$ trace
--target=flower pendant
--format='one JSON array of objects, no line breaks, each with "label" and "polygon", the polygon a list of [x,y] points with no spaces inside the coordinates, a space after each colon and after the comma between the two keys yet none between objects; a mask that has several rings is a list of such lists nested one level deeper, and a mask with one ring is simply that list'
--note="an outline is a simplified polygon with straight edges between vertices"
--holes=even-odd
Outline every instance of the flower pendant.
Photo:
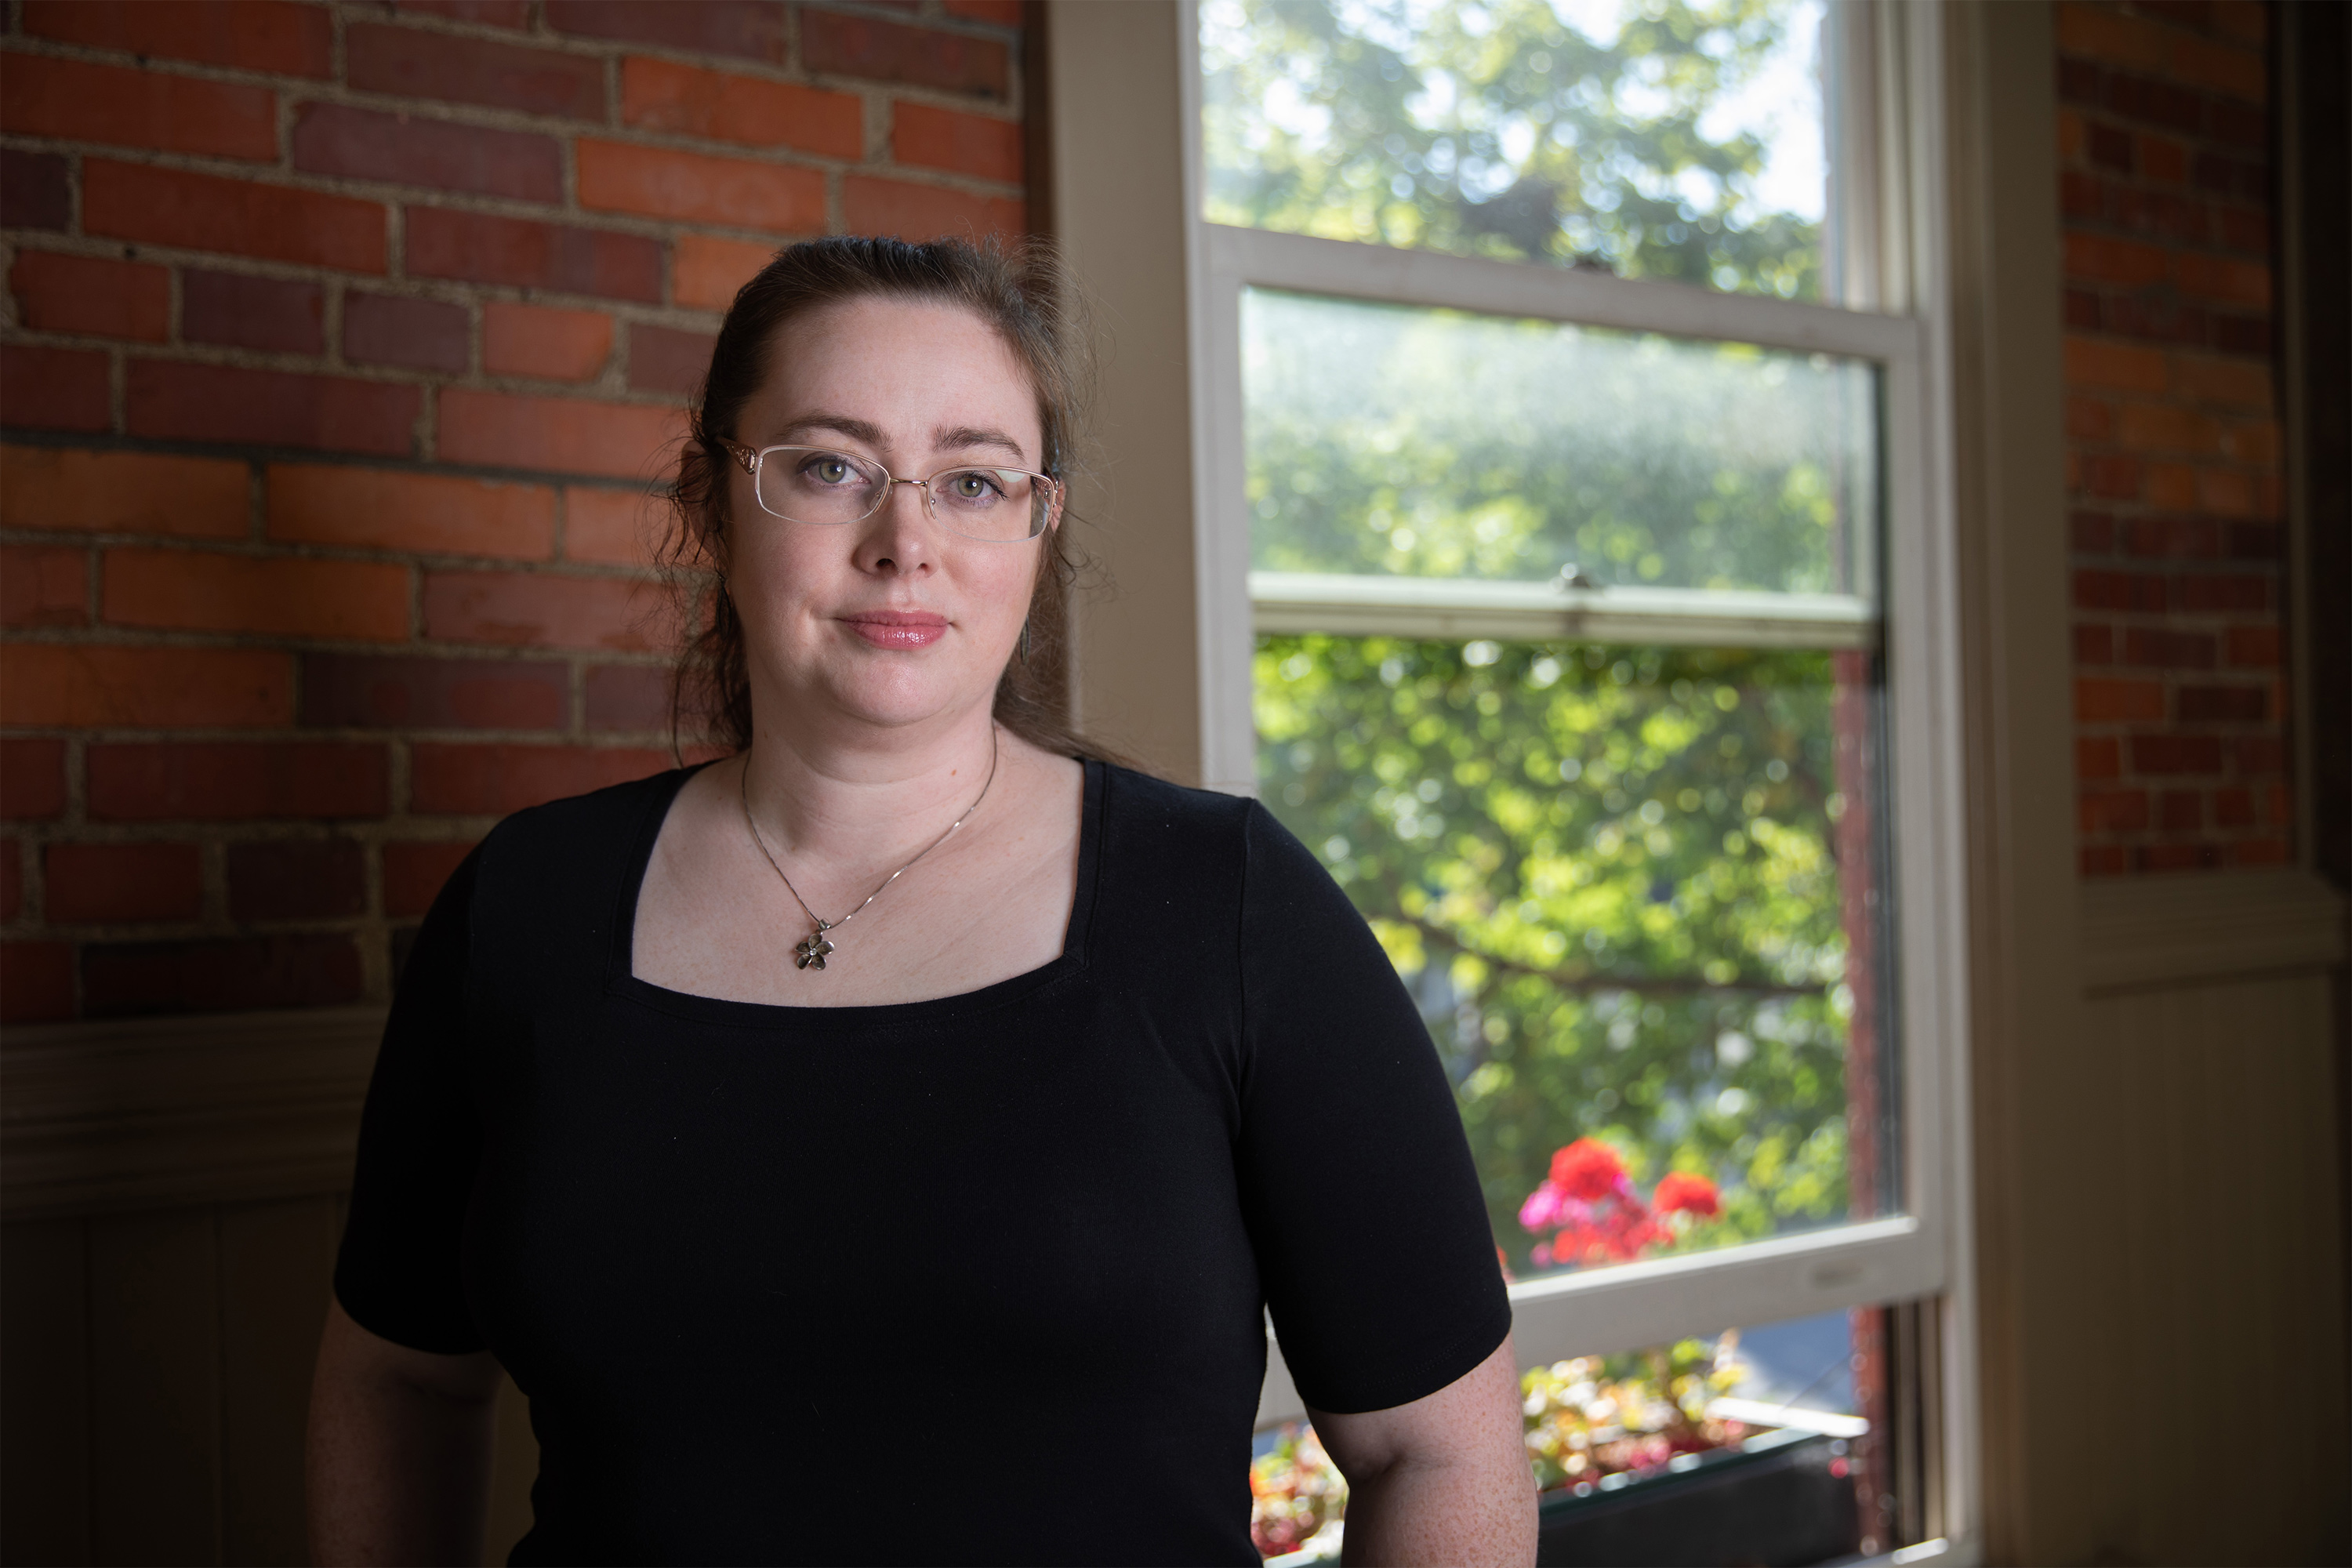
[{"label": "flower pendant", "polygon": [[835,945],[825,939],[824,932],[826,928],[821,925],[793,949],[796,967],[803,970],[813,968],[821,971],[826,968],[825,957],[835,951]]}]

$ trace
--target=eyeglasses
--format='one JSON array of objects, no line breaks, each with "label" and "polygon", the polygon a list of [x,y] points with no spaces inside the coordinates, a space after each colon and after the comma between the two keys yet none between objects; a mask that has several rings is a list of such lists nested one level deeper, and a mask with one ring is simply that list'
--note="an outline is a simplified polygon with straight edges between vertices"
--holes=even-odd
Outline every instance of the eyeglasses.
[{"label": "eyeglasses", "polygon": [[929,516],[950,532],[985,542],[1015,542],[1038,537],[1057,519],[1064,493],[1062,483],[1045,474],[999,467],[961,467],[940,471],[925,479],[898,479],[871,458],[825,448],[778,445],[755,450],[733,442],[721,443],[752,478],[761,509],[782,520],[816,526],[851,525],[871,516],[884,505],[895,484],[915,485],[923,491]]}]

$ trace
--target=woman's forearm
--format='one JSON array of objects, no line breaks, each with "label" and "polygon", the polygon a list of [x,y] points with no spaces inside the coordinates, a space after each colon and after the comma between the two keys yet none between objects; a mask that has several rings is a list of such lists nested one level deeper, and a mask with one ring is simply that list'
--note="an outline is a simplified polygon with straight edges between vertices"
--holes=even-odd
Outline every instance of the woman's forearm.
[{"label": "woman's forearm", "polygon": [[487,1509],[498,1371],[489,1356],[433,1356],[390,1344],[354,1324],[338,1305],[331,1308],[313,1384],[307,1461],[311,1561],[320,1564],[475,1564],[480,1558]]},{"label": "woman's forearm", "polygon": [[1350,1568],[1367,1564],[1523,1564],[1531,1559],[1532,1479],[1524,1474],[1498,1478],[1481,1467],[1402,1460],[1382,1472],[1350,1482],[1341,1561]]}]

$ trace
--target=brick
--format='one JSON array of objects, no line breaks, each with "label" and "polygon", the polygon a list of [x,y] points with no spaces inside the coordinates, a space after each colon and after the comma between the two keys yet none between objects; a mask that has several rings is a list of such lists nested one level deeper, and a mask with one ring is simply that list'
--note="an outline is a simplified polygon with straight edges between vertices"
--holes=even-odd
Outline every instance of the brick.
[{"label": "brick", "polygon": [[517,745],[463,745],[420,742],[412,748],[412,810],[420,815],[500,816],[552,800],[648,776],[672,765],[667,752],[651,749]]},{"label": "brick", "polygon": [[895,235],[913,241],[949,237],[977,238],[990,234],[1018,236],[1025,226],[1025,205],[1019,200],[975,196],[964,192],[855,174],[845,177],[844,187],[845,225],[850,233]]},{"label": "brick", "polygon": [[2179,394],[2197,405],[2211,408],[2256,411],[2268,415],[2273,406],[2272,372],[2268,364],[2252,364],[2240,361],[2200,355],[2182,354],[2172,356],[2172,370]]},{"label": "brick", "polygon": [[2226,659],[2230,666],[2242,668],[2277,668],[2284,662],[2281,632],[2276,626],[2231,626],[2225,631]]},{"label": "brick", "polygon": [[2070,386],[2097,387],[2136,392],[2162,393],[2168,389],[2168,379],[2166,355],[2158,351],[2070,336],[2064,342],[2065,380]]},{"label": "brick", "polygon": [[388,842],[382,848],[383,899],[384,913],[394,918],[420,916],[426,912],[439,891],[473,847],[471,840]]},{"label": "brick", "polygon": [[2177,608],[2192,613],[2268,610],[2271,605],[2271,584],[2267,579],[2256,575],[2181,575],[2172,584],[2171,595]]},{"label": "brick", "polygon": [[316,356],[324,353],[324,289],[316,282],[184,268],[182,275],[182,335],[186,341]]},{"label": "brick", "polygon": [[633,56],[622,63],[622,122],[639,128],[768,148],[782,146],[847,161],[863,157],[863,103],[858,96],[699,68],[664,59]]},{"label": "brick", "polygon": [[451,389],[440,393],[439,456],[446,461],[647,479],[668,471],[667,447],[684,436],[683,417],[676,409]]},{"label": "brick", "polygon": [[2194,833],[2201,831],[2204,826],[2204,805],[2202,795],[2194,790],[2177,790],[2162,792],[2157,798],[2157,825],[2159,830],[2168,833]]},{"label": "brick", "polygon": [[268,537],[293,542],[519,560],[548,559],[553,551],[554,492],[545,487],[437,474],[338,466],[273,465],[268,472],[266,497]]},{"label": "brick", "polygon": [[28,35],[142,56],[153,56],[276,74],[323,78],[331,74],[331,22],[324,8],[286,0],[26,0],[22,25]]},{"label": "brick", "polygon": [[2217,99],[2210,102],[2206,118],[2207,132],[2213,140],[2232,144],[2258,154],[2267,151],[2268,129],[2267,118],[2262,108]]},{"label": "brick", "polygon": [[2201,148],[2191,156],[2190,181],[2197,188],[2220,196],[2236,198],[2260,205],[2267,205],[2270,199],[2269,176],[2265,163]]},{"label": "brick", "polygon": [[2089,163],[2113,172],[2126,174],[2132,174],[2135,162],[2134,138],[2130,132],[2102,122],[2092,121],[2085,125],[2084,153]]},{"label": "brick", "polygon": [[133,435],[174,439],[315,448],[399,457],[410,455],[422,395],[415,385],[227,366],[140,360],[129,366],[126,403],[126,425]]},{"label": "brick", "polygon": [[689,234],[677,237],[673,266],[673,285],[675,302],[685,306],[720,310],[730,307],[740,289],[776,257],[775,247]]},{"label": "brick", "polygon": [[2130,666],[2164,668],[2211,668],[2216,661],[2216,641],[2211,636],[2200,633],[2134,626],[2126,631],[2123,662]]},{"label": "brick", "polygon": [[345,358],[355,363],[394,365],[418,370],[464,374],[470,357],[471,322],[464,306],[434,300],[352,291],[345,295],[343,316],[343,351]]},{"label": "brick", "polygon": [[431,16],[447,19],[519,29],[529,26],[530,0],[395,0],[397,11],[405,14]]},{"label": "brick", "polygon": [[575,146],[578,202],[585,208],[793,234],[823,233],[826,226],[824,176],[813,168],[740,160],[583,138]]},{"label": "brick", "polygon": [[2229,2],[2210,7],[2208,13],[2211,28],[2216,34],[2243,43],[2259,45],[2267,38],[2268,6],[2247,0],[2229,0]]},{"label": "brick", "polygon": [[2166,27],[2107,6],[2063,2],[2053,8],[2056,43],[2060,50],[2112,64],[2126,65],[2159,71],[2168,65],[2173,34]]},{"label": "brick", "polygon": [[2167,584],[2163,577],[2148,574],[2084,570],[2074,574],[2074,602],[2079,609],[2162,613],[2166,606]]},{"label": "brick", "polygon": [[804,7],[800,17],[802,62],[810,70],[1003,99],[1010,92],[1010,54],[1004,43],[993,39]]},{"label": "brick", "polygon": [[2066,433],[2071,439],[2104,444],[2113,438],[2116,422],[2115,405],[2095,398],[2069,396],[2065,407]]},{"label": "brick", "polygon": [[964,19],[1009,27],[1020,26],[1022,15],[1021,0],[945,0],[944,9],[949,15]]},{"label": "brick", "polygon": [[2142,132],[2137,135],[2136,148],[2137,161],[2143,178],[2170,184],[2186,184],[2189,167],[2187,150],[2179,141]]},{"label": "brick", "polygon": [[127,68],[79,60],[10,53],[0,57],[0,130],[18,134],[252,161],[274,161],[277,156],[276,95],[268,89],[227,84],[152,70]]},{"label": "brick", "polygon": [[2205,101],[2201,95],[2190,89],[2119,71],[2108,71],[2105,78],[2105,105],[2109,110],[2141,122],[2195,136],[2206,129]]},{"label": "brick", "polygon": [[385,271],[386,214],[380,204],[336,195],[94,158],[84,161],[83,227],[94,235],[371,274]]},{"label": "brick", "polygon": [[86,1016],[97,1017],[345,1005],[361,1000],[362,973],[356,942],[347,934],[302,934],[171,942],[89,944],[82,952],[82,984]]},{"label": "brick", "polygon": [[2076,777],[2084,780],[2108,780],[2119,777],[2121,771],[2120,742],[2112,737],[2078,738],[2076,742]]},{"label": "brick", "polygon": [[21,325],[37,331],[99,335],[159,342],[168,336],[169,278],[166,268],[99,258],[79,257],[36,250],[20,250],[9,274],[9,286],[16,298]]},{"label": "brick", "polygon": [[102,571],[100,615],[109,625],[169,629],[391,641],[405,640],[409,624],[409,572],[405,566],[359,562],[262,557],[123,546],[107,552]]},{"label": "brick", "polygon": [[62,232],[68,227],[71,205],[65,159],[58,154],[0,148],[0,227]]},{"label": "brick", "polygon": [[559,310],[492,300],[483,306],[483,363],[487,374],[578,382],[598,376],[610,355],[614,335],[613,320],[603,312]]},{"label": "brick", "polygon": [[70,1018],[74,1012],[74,979],[73,949],[68,943],[47,942],[0,942],[0,1023],[14,1025],[57,1021]]},{"label": "brick", "polygon": [[65,772],[66,749],[64,741],[50,739],[0,739],[0,816],[11,821],[50,820],[64,815],[68,799]]},{"label": "brick", "polygon": [[2222,769],[2222,743],[2215,737],[2161,734],[2140,734],[2130,737],[2128,744],[2131,769],[2137,774],[2155,776],[2219,773]]},{"label": "brick", "polygon": [[62,447],[0,447],[0,527],[22,531],[143,533],[204,538],[237,538],[247,533],[248,467],[244,462],[131,452],[92,452]]},{"label": "brick", "polygon": [[782,65],[786,58],[785,6],[775,0],[701,0],[694,5],[679,5],[669,0],[547,0],[546,23],[560,32],[616,41],[663,45],[688,52],[728,55]]},{"label": "brick", "polygon": [[606,104],[603,62],[592,57],[404,27],[353,22],[346,31],[347,79],[352,88],[407,99],[425,99],[488,106],[582,121],[603,121]]},{"label": "brick", "polygon": [[[2106,210],[2108,196],[2107,185],[2093,175],[2066,169],[2060,174],[2061,216],[2067,220],[2095,220],[2102,217]],[[2070,289],[2069,298],[2090,297]]]},{"label": "brick", "polygon": [[2112,237],[2074,231],[2064,235],[2064,273],[2068,278],[2126,287],[2142,287],[2160,283],[2168,278],[2169,256],[2162,247]]},{"label": "brick", "polygon": [[2164,715],[2164,687],[2157,681],[2082,678],[2075,680],[2075,715],[2078,722],[2099,722],[2161,720]]},{"label": "brick", "polygon": [[2168,463],[2151,463],[2147,466],[2142,497],[2148,504],[2170,510],[2185,510],[2196,507],[2199,501],[2198,470],[2185,465]]},{"label": "brick", "polygon": [[228,845],[226,854],[228,911],[232,919],[241,921],[345,917],[363,913],[367,902],[362,847],[348,840],[255,840]]},{"label": "brick", "polygon": [[30,727],[274,727],[290,722],[293,710],[292,664],[287,655],[264,650],[128,647],[103,646],[17,643],[5,647],[5,679],[0,681],[0,724]]},{"label": "brick", "polygon": [[2103,301],[2102,320],[2107,333],[2160,342],[2205,347],[2211,337],[2211,316],[2205,308],[2164,293],[2107,296]]},{"label": "brick", "polygon": [[2124,526],[2124,547],[2126,553],[2139,559],[2211,559],[2221,553],[2221,533],[2211,520],[2195,517],[2140,517],[2128,520]]},{"label": "brick", "polygon": [[2086,139],[2085,124],[2082,114],[2074,109],[2062,107],[2055,115],[2061,163],[2070,163],[2080,160]]},{"label": "brick", "polygon": [[2226,788],[2213,792],[2214,824],[2221,827],[2242,827],[2255,826],[2256,818],[2252,791],[2244,788]]},{"label": "brick", "polygon": [[633,390],[670,392],[688,398],[698,394],[709,368],[715,334],[686,331],[640,323],[630,328],[629,384]]},{"label": "brick", "polygon": [[2126,847],[2109,845],[2084,847],[2079,851],[2078,870],[2084,878],[2126,874],[2132,865],[2130,852]]},{"label": "brick", "polygon": [[2106,92],[2105,74],[2093,62],[2062,56],[2058,62],[2059,97],[2063,102],[2089,107],[2096,107],[2105,104]]},{"label": "brick", "polygon": [[2219,452],[2221,446],[2221,427],[2213,419],[2194,410],[2169,405],[2127,402],[2120,406],[2116,438],[2126,449],[2141,452],[2185,453],[2201,456]]},{"label": "brick", "polygon": [[2092,626],[2077,626],[2073,628],[2074,661],[2077,668],[2104,665],[2113,662],[2113,633],[2110,627],[2101,625]]},{"label": "brick", "polygon": [[614,577],[568,577],[543,574],[428,573],[423,595],[425,636],[436,640],[572,648],[646,651],[667,645],[671,632],[659,588],[640,580]]},{"label": "brick", "polygon": [[330,104],[303,104],[290,142],[294,167],[324,174],[505,196],[552,204],[562,200],[562,157],[557,141],[546,136]]},{"label": "brick", "polygon": [[897,162],[1017,184],[1024,178],[1024,130],[1021,121],[967,114],[902,100],[893,110],[892,157]]},{"label": "brick", "polygon": [[0,838],[0,923],[14,923],[22,917],[24,910],[23,847],[16,838]]},{"label": "brick", "polygon": [[543,660],[439,658],[313,654],[304,656],[300,723],[317,728],[548,730],[566,726],[571,679],[564,664]]},{"label": "brick", "polygon": [[2202,469],[2196,474],[2194,490],[2197,502],[2208,511],[2222,517],[2242,517],[2251,515],[2258,510],[2252,478],[2243,473],[2226,469]]},{"label": "brick", "polygon": [[2112,223],[2126,231],[2185,244],[2202,245],[2210,243],[2212,232],[2208,204],[2165,192],[2118,186],[2110,190],[2107,209]]},{"label": "brick", "polygon": [[409,208],[406,216],[406,267],[410,275],[509,285],[654,303],[661,299],[661,247],[646,237],[499,216],[433,208]]},{"label": "brick", "polygon": [[2273,233],[2270,215],[2263,209],[2236,205],[2220,207],[2216,215],[2221,243],[2227,247],[2258,256],[2267,256],[2272,244]]},{"label": "brick", "polygon": [[2116,538],[2116,519],[2107,511],[2078,510],[2070,513],[2069,521],[2071,547],[2077,553],[2105,554],[2113,550]]},{"label": "brick", "polygon": [[0,426],[97,432],[110,429],[111,423],[109,360],[105,353],[18,344],[0,344]]},{"label": "brick", "polygon": [[2172,279],[2184,293],[2267,310],[2272,301],[2271,271],[2267,263],[2182,250],[2171,255]]},{"label": "brick", "polygon": [[2226,554],[2232,560],[2277,562],[2283,555],[2284,531],[2273,524],[2263,522],[2232,522],[2227,525]]},{"label": "brick", "polygon": [[584,685],[585,726],[592,731],[648,732],[667,731],[671,726],[674,675],[667,668],[641,665],[594,666],[586,674]]},{"label": "brick", "polygon": [[0,623],[13,628],[87,626],[88,552],[80,549],[0,545]]},{"label": "brick", "polygon": [[2090,454],[2079,457],[2083,486],[2090,494],[2111,500],[2137,500],[2142,493],[2143,466],[2136,459],[2119,456]]},{"label": "brick", "polygon": [[2145,831],[2149,820],[2147,792],[2137,789],[2084,789],[2078,793],[2078,829],[2084,833],[2125,833]]},{"label": "brick", "polygon": [[2261,723],[2270,717],[2268,693],[2263,687],[2246,686],[2221,687],[2183,687],[2177,695],[2177,715],[2183,723]]},{"label": "brick", "polygon": [[390,807],[388,749],[376,743],[310,742],[151,742],[90,743],[87,752],[89,812],[95,821],[236,820],[275,818],[367,818],[386,816]]},{"label": "brick", "polygon": [[2241,866],[2283,866],[2291,863],[2293,858],[2292,846],[2286,838],[2279,837],[2240,841],[2228,847],[2226,854],[2231,864]]},{"label": "brick", "polygon": [[201,852],[191,844],[63,844],[48,846],[44,856],[47,920],[60,924],[193,920],[202,911]]},{"label": "brick", "polygon": [[2266,359],[2271,353],[2272,342],[2271,323],[2267,318],[2222,314],[2214,316],[2212,323],[2211,346],[2221,353]]},{"label": "brick", "polygon": [[650,568],[656,563],[657,544],[667,526],[667,503],[659,497],[644,491],[571,487],[564,491],[565,519],[563,553],[566,560]]}]

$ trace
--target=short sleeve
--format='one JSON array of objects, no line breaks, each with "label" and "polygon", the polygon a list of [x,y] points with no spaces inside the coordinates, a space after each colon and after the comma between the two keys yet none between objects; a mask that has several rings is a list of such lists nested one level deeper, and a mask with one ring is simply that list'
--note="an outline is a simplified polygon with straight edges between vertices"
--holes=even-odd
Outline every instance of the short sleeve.
[{"label": "short sleeve", "polygon": [[1300,1394],[1311,1407],[1337,1414],[1391,1408],[1437,1392],[1484,1362],[1507,1333],[1511,1314],[1475,1172],[1450,1087],[1421,1016],[1365,921],[1310,853],[1261,806],[1248,812],[1241,963],[1244,1008],[1240,1161],[1244,1202],[1275,1328]]},{"label": "short sleeve", "polygon": [[481,1131],[464,1067],[469,921],[478,849],[450,877],[424,921],[400,980],[365,1102],[347,1222],[334,1274],[334,1295],[353,1321],[378,1336],[410,1348],[438,1353],[469,1353],[486,1347],[465,1298],[460,1267],[463,1224],[482,1148]]}]

